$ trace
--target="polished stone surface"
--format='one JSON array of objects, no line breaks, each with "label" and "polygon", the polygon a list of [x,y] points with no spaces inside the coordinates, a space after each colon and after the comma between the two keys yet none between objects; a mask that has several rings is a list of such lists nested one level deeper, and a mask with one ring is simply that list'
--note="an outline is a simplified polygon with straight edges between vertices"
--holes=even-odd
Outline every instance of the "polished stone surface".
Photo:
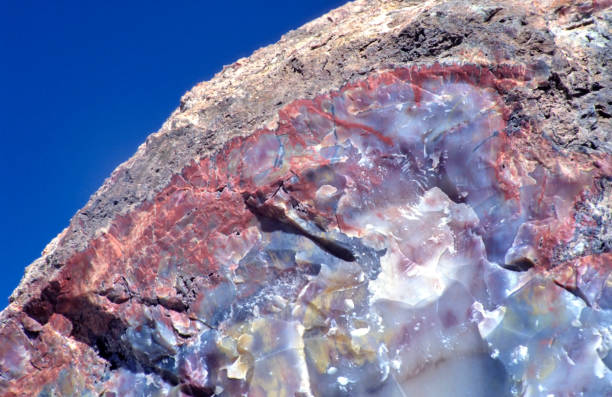
[{"label": "polished stone surface", "polygon": [[[58,349],[37,365],[20,339],[3,344],[1,363],[15,379],[32,365],[50,369],[41,396],[70,395],[139,396],[143,395],[300,396],[417,396],[566,395],[602,396],[612,391],[612,256],[595,245],[594,232],[611,215],[591,210],[609,203],[604,180],[612,176],[612,157],[560,150],[528,124],[510,126],[511,111],[501,95],[514,87],[533,84],[534,72],[524,67],[491,67],[435,65],[383,71],[315,99],[294,101],[279,113],[278,128],[231,140],[219,152],[189,165],[160,193],[137,210],[117,217],[85,250],[71,257],[39,299],[27,308],[32,345]],[[84,367],[65,365],[73,356],[89,357],[103,375],[93,385]]]}]

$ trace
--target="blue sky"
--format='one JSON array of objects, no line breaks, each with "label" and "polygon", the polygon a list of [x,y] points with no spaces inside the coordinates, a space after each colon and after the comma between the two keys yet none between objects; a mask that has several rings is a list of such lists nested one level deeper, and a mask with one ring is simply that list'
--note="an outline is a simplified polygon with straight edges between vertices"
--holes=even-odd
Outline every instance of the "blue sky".
[{"label": "blue sky", "polygon": [[281,0],[216,2],[208,1],[49,1],[1,0],[0,6],[0,114],[2,191],[0,195],[0,207],[4,211],[0,233],[1,266],[0,289],[0,309],[6,305],[8,296],[17,285],[26,266],[39,256],[46,244],[66,226],[75,212],[81,208],[117,165],[129,158],[150,133],[156,131],[178,104],[181,96],[199,81],[208,80],[225,65],[250,54],[259,47],[276,42],[281,35],[340,5],[346,1],[322,0],[294,1]]}]

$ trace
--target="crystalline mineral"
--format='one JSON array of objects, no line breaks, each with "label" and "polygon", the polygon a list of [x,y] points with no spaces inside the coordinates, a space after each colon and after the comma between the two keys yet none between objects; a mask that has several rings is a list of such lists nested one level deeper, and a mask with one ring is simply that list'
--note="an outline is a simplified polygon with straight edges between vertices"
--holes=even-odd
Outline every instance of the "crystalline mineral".
[{"label": "crystalline mineral", "polygon": [[[522,96],[543,88],[542,65],[483,64],[448,62],[385,67],[308,99],[297,99],[279,109],[273,125],[230,138],[210,154],[191,158],[158,191],[115,216],[79,249],[67,247],[67,234],[60,243],[70,253],[45,281],[28,281],[41,292],[22,295],[5,312],[0,337],[0,385],[8,394],[136,396],[146,395],[237,396],[512,396],[567,395],[602,396],[612,393],[612,256],[609,243],[612,157],[608,151],[580,151],[562,146],[521,115]],[[371,3],[370,14],[383,6]],[[116,173],[111,184],[123,183]],[[350,5],[336,12],[350,12]]]}]

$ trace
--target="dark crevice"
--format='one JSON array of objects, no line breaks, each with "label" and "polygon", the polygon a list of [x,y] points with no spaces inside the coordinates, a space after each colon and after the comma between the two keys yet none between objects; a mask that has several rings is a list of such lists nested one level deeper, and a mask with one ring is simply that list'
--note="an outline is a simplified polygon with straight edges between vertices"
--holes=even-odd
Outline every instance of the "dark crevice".
[{"label": "dark crevice", "polygon": [[493,17],[499,13],[503,8],[501,7],[496,7],[485,11],[485,15],[483,19],[483,22],[487,23],[490,22]]},{"label": "dark crevice", "polygon": [[332,240],[320,239],[311,235],[310,238],[322,248],[326,251],[342,260],[349,262],[353,262],[357,259],[354,253],[348,248],[344,247],[342,243]]},{"label": "dark crevice", "polygon": [[30,300],[24,307],[24,312],[42,325],[46,324],[51,316],[55,311],[55,306],[58,300],[58,296],[60,292],[60,287],[58,281],[52,281],[41,293],[39,298]]},{"label": "dark crevice", "polygon": [[[58,282],[52,282],[41,294],[40,298],[32,300],[24,307],[24,311],[31,317],[42,324],[46,324],[53,313],[61,314],[72,323],[72,331],[70,337],[77,341],[88,345],[95,350],[99,357],[107,362],[111,370],[122,368],[135,373],[154,373],[158,375],[166,382],[172,385],[180,385],[180,380],[175,374],[174,358],[169,355],[161,354],[150,357],[145,353],[135,350],[125,336],[129,326],[116,315],[108,312],[85,295],[75,296],[67,296],[62,294]],[[37,333],[31,333],[34,338]]]},{"label": "dark crevice", "polygon": [[156,298],[150,298],[152,299],[142,298],[138,301],[147,306],[161,306],[168,310],[181,313],[187,311],[189,307],[182,301],[178,298],[172,298],[174,297],[166,298]]},{"label": "dark crevice", "polygon": [[[357,258],[354,252],[342,242],[338,241],[328,234],[322,232],[316,235],[290,221],[288,216],[281,211],[278,207],[274,207],[265,203],[259,204],[263,201],[260,193],[256,193],[255,196],[249,194],[245,195],[245,203],[248,209],[261,220],[261,218],[267,218],[283,224],[283,228],[285,232],[304,236],[312,241],[325,251],[338,258],[350,262],[354,262]],[[321,229],[319,225],[313,223],[312,228]]]},{"label": "dark crevice", "polygon": [[579,98],[588,94],[592,91],[591,90],[585,87],[577,87],[576,89],[575,87],[575,92],[571,94],[571,97],[574,98]]},{"label": "dark crevice", "polygon": [[588,298],[584,293],[579,287],[573,287],[565,285],[555,280],[554,283],[558,286],[564,289],[569,292],[573,295],[585,302],[585,304],[589,307],[591,307],[591,304]]},{"label": "dark crevice", "polygon": [[134,301],[149,306],[161,306],[171,311],[179,312],[180,313],[188,311],[189,307],[189,289],[176,287],[177,296],[173,297],[163,298],[158,297],[154,298],[143,297],[129,288],[127,280],[122,276],[122,282],[118,282],[111,288],[98,292],[98,295],[106,298],[111,302],[115,304],[122,304],[129,301]]},{"label": "dark crevice", "polygon": [[181,392],[189,396],[196,397],[209,397],[215,395],[214,388],[197,386],[192,384],[182,384],[180,388]]},{"label": "dark crevice", "polygon": [[597,104],[596,106],[595,104],[595,109],[598,115],[603,118],[607,119],[612,118],[612,115],[609,113],[605,111],[605,107],[603,105],[599,104]]},{"label": "dark crevice", "polygon": [[594,23],[594,20],[591,18],[584,20],[565,27],[565,30],[575,30],[575,29],[591,25]]},{"label": "dark crevice", "polygon": [[34,331],[24,328],[23,331],[28,338],[28,339],[32,340],[37,339],[40,333],[39,331]]},{"label": "dark crevice", "polygon": [[[358,238],[351,238],[339,231],[326,231],[317,220],[317,215],[310,212],[306,206],[286,194],[281,194],[277,197],[266,199],[262,192],[256,192],[252,194],[244,194],[243,198],[247,209],[253,213],[259,221],[262,231],[266,232],[281,231],[285,233],[302,236],[310,240],[325,252],[343,261],[358,263],[368,278],[374,279],[380,271],[380,257],[384,255],[386,250],[377,251],[362,244]],[[288,193],[283,187],[282,192]],[[312,270],[319,271],[321,267]]]},{"label": "dark crevice", "polygon": [[560,77],[559,74],[552,72],[549,78],[550,85],[563,93],[566,99],[571,99],[571,95],[567,86],[562,82]]},{"label": "dark crevice", "polygon": [[448,173],[443,173],[435,184],[435,186],[442,190],[449,198],[451,200],[455,203],[462,204],[466,203],[467,196],[462,194],[457,188],[455,184],[451,181],[447,174]]},{"label": "dark crevice", "polygon": [[508,264],[502,265],[503,268],[513,271],[519,272],[523,272],[535,267],[535,263],[531,260],[527,258],[520,258]]},{"label": "dark crevice", "polygon": [[304,64],[298,58],[294,57],[290,59],[289,63],[293,72],[303,75],[304,73]]},{"label": "dark crevice", "polygon": [[99,356],[109,362],[112,367],[123,366],[121,361],[125,361],[125,355],[121,345],[118,340],[128,326],[115,316],[107,312],[101,307],[91,302],[89,298],[85,296],[68,297],[62,296],[58,282],[51,282],[49,286],[43,290],[39,298],[31,300],[24,308],[24,312],[41,324],[46,324],[53,313],[61,314],[72,322],[72,331],[70,336],[76,340],[92,347],[98,352]]}]

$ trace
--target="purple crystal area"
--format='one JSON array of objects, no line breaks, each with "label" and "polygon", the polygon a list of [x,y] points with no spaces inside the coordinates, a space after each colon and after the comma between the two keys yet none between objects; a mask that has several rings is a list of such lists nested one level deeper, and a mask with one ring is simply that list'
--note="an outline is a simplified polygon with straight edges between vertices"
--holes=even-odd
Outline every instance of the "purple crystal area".
[{"label": "purple crystal area", "polygon": [[[501,97],[511,86],[531,84],[525,69],[438,65],[427,68],[403,68],[382,72],[330,94],[294,102],[280,112],[277,127],[232,140],[215,155],[191,163],[161,193],[134,212],[119,216],[109,229],[67,263],[53,284],[51,308],[42,299],[27,310],[43,325],[101,351],[108,363],[98,386],[91,386],[81,368],[65,368],[45,386],[46,396],[68,387],[78,395],[138,396],[142,395],[355,396],[482,396],[581,393],[586,396],[600,396],[611,390],[611,256],[593,249],[595,223],[581,212],[582,206],[608,199],[599,181],[610,177],[611,159],[559,151],[528,125],[507,128],[512,109]],[[17,379],[37,352],[4,346],[2,367],[11,366]],[[65,328],[83,313],[83,306],[96,309],[90,322],[81,321],[78,329]]]}]

